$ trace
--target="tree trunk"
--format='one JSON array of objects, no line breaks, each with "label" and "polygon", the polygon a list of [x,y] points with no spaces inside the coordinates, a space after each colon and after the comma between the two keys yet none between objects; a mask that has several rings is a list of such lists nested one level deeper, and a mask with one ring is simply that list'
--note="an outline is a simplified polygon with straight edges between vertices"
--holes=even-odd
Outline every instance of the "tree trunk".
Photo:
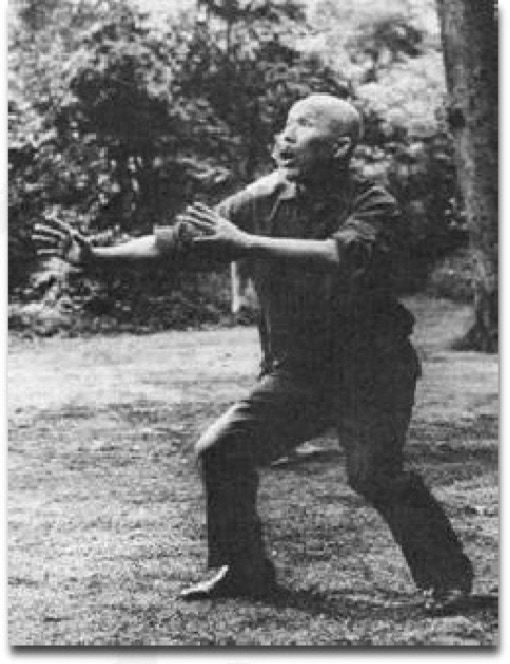
[{"label": "tree trunk", "polygon": [[466,211],[473,264],[474,324],[460,344],[461,347],[496,353],[498,344],[498,34],[496,8],[493,0],[436,0],[440,21],[449,100],[448,107],[448,118],[455,145],[457,173]]}]

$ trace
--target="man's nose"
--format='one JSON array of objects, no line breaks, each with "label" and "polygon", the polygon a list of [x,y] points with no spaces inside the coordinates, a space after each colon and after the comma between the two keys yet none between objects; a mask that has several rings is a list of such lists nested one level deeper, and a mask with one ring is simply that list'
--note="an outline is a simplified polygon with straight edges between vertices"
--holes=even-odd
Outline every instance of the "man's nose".
[{"label": "man's nose", "polygon": [[295,126],[289,125],[283,131],[280,135],[280,141],[283,143],[291,143],[295,142],[296,138]]}]

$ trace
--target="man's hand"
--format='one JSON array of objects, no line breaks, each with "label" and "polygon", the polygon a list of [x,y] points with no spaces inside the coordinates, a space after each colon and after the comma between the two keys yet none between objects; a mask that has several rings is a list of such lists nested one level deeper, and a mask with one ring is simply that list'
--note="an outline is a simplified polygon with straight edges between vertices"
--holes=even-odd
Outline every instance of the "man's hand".
[{"label": "man's hand", "polygon": [[35,232],[33,238],[36,245],[38,255],[44,258],[57,257],[77,267],[82,266],[91,257],[92,249],[90,240],[66,223],[56,219],[49,219],[42,222],[35,224]]},{"label": "man's hand", "polygon": [[179,216],[178,219],[201,232],[200,236],[193,238],[193,246],[198,249],[205,247],[209,258],[232,261],[242,258],[252,258],[291,264],[295,267],[315,272],[337,272],[339,268],[339,258],[336,240],[331,238],[323,240],[268,237],[246,233],[213,210],[202,204],[198,203],[187,208],[185,214]]},{"label": "man's hand", "polygon": [[186,209],[185,213],[178,216],[178,220],[189,224],[202,234],[193,238],[193,243],[197,248],[204,247],[209,247],[214,257],[226,260],[233,260],[243,255],[249,244],[250,236],[228,220],[204,204],[196,203]]}]

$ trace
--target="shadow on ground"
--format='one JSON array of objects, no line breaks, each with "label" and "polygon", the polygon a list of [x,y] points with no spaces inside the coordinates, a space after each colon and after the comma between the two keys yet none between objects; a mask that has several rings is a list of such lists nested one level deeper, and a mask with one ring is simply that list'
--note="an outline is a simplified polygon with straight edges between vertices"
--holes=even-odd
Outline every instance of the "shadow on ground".
[{"label": "shadow on ground", "polygon": [[[279,609],[291,609],[318,616],[325,616],[337,620],[343,618],[351,619],[369,617],[374,620],[380,618],[385,620],[389,618],[399,622],[403,622],[419,615],[428,616],[423,606],[423,597],[417,593],[413,596],[398,594],[387,593],[385,597],[360,597],[348,590],[331,593],[304,589],[295,591],[279,585],[277,589],[271,596],[257,602]],[[491,594],[473,594],[459,603],[455,610],[450,611],[447,615],[468,615],[480,612],[498,612],[499,595]]]}]

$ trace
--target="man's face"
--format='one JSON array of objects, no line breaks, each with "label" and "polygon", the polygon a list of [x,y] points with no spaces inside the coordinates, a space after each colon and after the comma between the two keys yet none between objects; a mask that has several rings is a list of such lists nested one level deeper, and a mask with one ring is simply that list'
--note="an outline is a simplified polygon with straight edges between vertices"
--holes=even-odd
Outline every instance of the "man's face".
[{"label": "man's face", "polygon": [[332,161],[338,137],[334,124],[325,112],[316,108],[305,100],[295,104],[289,112],[287,123],[283,131],[277,138],[274,152],[274,156],[278,168],[288,180],[306,183],[314,178],[314,175]]}]

